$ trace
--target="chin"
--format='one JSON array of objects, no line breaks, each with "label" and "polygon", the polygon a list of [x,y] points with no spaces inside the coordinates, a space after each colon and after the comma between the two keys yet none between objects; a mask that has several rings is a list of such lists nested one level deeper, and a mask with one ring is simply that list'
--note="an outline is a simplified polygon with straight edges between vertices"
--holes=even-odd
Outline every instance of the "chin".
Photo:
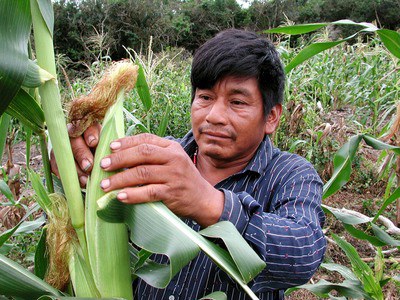
[{"label": "chin", "polygon": [[212,149],[206,148],[203,152],[205,155],[213,159],[220,160],[226,160],[227,158],[227,152],[222,149]]}]

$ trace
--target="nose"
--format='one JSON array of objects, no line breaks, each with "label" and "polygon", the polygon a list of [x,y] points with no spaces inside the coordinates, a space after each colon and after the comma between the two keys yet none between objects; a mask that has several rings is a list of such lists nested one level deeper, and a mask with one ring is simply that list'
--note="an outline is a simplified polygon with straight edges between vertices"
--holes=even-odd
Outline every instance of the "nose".
[{"label": "nose", "polygon": [[222,100],[224,99],[219,99],[213,103],[210,108],[206,117],[206,121],[209,123],[214,124],[220,124],[225,125],[227,122],[227,116],[228,118],[227,111],[227,106],[225,105],[225,101]]}]

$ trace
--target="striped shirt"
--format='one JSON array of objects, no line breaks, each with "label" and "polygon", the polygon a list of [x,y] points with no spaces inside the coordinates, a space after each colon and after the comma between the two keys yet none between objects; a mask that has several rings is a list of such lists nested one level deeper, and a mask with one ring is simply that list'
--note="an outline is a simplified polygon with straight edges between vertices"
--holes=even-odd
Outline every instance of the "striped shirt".
[{"label": "striped shirt", "polygon": [[[283,299],[284,290],[290,287],[306,283],[318,268],[325,252],[326,242],[321,228],[325,219],[321,206],[322,182],[312,165],[303,158],[297,155],[281,151],[273,146],[267,135],[260,145],[255,155],[245,168],[215,185],[216,188],[224,192],[225,196],[224,210],[219,221],[227,220],[233,223],[245,239],[266,263],[266,267],[249,285],[261,300]],[[249,299],[246,293],[202,252],[176,275],[165,289],[153,288],[140,279],[135,282],[135,299],[148,299],[187,300],[198,299],[215,291],[224,291],[231,300]],[[189,156],[193,157],[197,145],[190,131],[183,139],[178,140]],[[202,228],[192,220],[185,220],[186,224],[198,232]]]}]

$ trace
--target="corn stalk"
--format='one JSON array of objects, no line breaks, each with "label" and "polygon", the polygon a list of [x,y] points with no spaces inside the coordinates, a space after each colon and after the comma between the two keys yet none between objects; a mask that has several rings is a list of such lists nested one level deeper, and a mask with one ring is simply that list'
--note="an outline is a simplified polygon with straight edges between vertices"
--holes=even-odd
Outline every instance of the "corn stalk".
[{"label": "corn stalk", "polygon": [[54,51],[52,35],[52,24],[46,23],[37,1],[30,1],[36,49],[36,54],[38,65],[52,75],[53,79],[46,82],[39,87],[39,91],[41,99],[41,103],[46,121],[50,139],[52,142],[53,148],[68,204],[72,225],[75,229],[84,254],[87,253],[86,246],[86,240],[84,230],[84,211],[83,200],[80,188],[78,177],[76,172],[71,172],[71,165],[75,165],[71,147],[68,142],[69,138],[64,115],[61,104],[61,99],[58,86],[54,55]]}]

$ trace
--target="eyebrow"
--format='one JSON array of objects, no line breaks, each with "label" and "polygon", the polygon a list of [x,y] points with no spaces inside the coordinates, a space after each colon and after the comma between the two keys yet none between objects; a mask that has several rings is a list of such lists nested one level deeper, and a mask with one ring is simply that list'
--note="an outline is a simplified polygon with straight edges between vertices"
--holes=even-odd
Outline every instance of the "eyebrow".
[{"label": "eyebrow", "polygon": [[247,89],[237,88],[233,89],[228,93],[231,95],[240,94],[246,96],[250,96],[251,94]]}]

